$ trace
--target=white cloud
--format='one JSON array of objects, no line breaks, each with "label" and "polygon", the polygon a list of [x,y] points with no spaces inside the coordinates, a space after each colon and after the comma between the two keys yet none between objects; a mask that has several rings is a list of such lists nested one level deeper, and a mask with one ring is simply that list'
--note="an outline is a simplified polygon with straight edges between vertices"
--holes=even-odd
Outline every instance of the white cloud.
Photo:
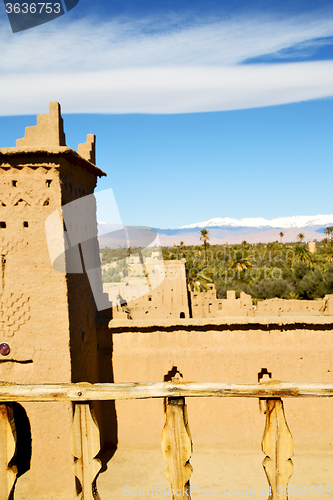
[{"label": "white cloud", "polygon": [[238,63],[246,59],[277,52],[297,44],[322,37],[333,36],[333,26],[330,17],[324,16],[315,19],[303,16],[286,19],[258,18],[234,18],[229,20],[211,21],[204,20],[190,25],[173,20],[168,23],[157,18],[130,21],[120,19],[106,22],[90,19],[58,23],[55,27],[51,23],[16,34],[11,33],[8,27],[1,30],[0,39],[1,54],[0,71],[5,73],[33,71],[40,72],[51,71],[115,69],[127,67],[193,65],[228,65]]},{"label": "white cloud", "polygon": [[241,65],[242,61],[267,54],[277,53],[299,44],[312,50],[311,40],[333,35],[333,26],[329,16],[308,17],[304,15],[287,19],[257,18],[235,18],[227,20],[202,20],[190,25],[177,18],[164,20],[153,18],[133,21],[121,19],[104,22],[86,19],[69,23],[64,19],[13,35],[7,25],[0,33],[1,58],[0,63],[0,113],[5,115],[44,112],[47,101],[60,100],[64,112],[119,113],[141,112],[154,113],[171,113],[236,109],[285,103],[329,96],[333,95],[333,62],[254,65]]},{"label": "white cloud", "polygon": [[1,78],[0,107],[2,114],[33,114],[45,111],[45,103],[52,99],[61,102],[64,113],[178,113],[239,109],[287,103],[333,95],[333,61],[270,65],[250,65],[230,67],[144,68],[121,69],[111,71],[45,75],[28,75],[14,80],[9,76]]}]

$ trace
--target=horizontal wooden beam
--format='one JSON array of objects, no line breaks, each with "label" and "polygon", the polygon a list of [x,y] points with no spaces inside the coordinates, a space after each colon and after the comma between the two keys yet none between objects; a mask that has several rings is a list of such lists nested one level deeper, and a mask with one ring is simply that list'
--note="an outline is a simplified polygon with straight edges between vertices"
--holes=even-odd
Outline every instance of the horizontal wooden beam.
[{"label": "horizontal wooden beam", "polygon": [[260,383],[250,384],[218,383],[174,383],[170,382],[142,383],[92,384],[87,383],[61,384],[24,385],[5,383],[0,383],[0,402],[10,402],[15,401],[26,402],[71,401],[75,402],[97,400],[116,400],[173,397],[239,397],[270,398],[279,397],[283,398],[290,397],[333,397],[333,383],[296,383],[273,381]]}]

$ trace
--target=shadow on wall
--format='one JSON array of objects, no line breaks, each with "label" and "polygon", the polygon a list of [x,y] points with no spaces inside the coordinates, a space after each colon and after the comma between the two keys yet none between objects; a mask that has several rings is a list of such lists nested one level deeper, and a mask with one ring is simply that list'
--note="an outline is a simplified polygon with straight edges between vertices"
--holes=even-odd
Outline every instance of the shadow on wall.
[{"label": "shadow on wall", "polygon": [[[15,487],[18,479],[21,476],[30,469],[32,453],[32,442],[30,421],[25,410],[20,404],[13,402],[13,403],[0,404],[0,423],[2,431],[6,433],[5,427],[9,424],[12,432],[13,446],[15,442],[15,450],[12,457],[9,455],[5,463],[9,460],[7,467],[7,470],[13,472],[13,482],[9,484],[5,481],[7,486],[12,487],[7,500],[13,500]],[[7,450],[7,454],[10,449],[10,444],[7,448],[5,439],[2,443],[3,451]]]},{"label": "shadow on wall", "polygon": [[[115,403],[114,399],[109,401],[94,401],[92,406],[94,410],[96,418],[100,431],[101,450],[97,458],[101,459],[102,465],[101,473],[107,470],[107,464],[112,458],[116,451],[118,443],[118,424]],[[113,350],[113,342],[112,335],[107,327],[97,327],[98,349],[98,370],[99,368],[98,379],[98,383],[114,383],[114,377],[112,360]]]}]

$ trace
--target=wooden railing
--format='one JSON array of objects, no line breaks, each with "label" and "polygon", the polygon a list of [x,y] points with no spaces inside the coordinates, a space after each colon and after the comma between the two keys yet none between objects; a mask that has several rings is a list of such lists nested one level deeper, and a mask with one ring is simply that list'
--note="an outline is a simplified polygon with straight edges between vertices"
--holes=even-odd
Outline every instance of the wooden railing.
[{"label": "wooden railing", "polygon": [[169,482],[174,493],[174,499],[190,498],[190,479],[192,472],[192,467],[189,462],[192,451],[192,443],[184,397],[249,397],[266,399],[266,422],[262,442],[262,449],[266,456],[263,462],[271,493],[269,498],[273,500],[287,500],[287,486],[293,471],[293,441],[284,414],[282,398],[307,397],[333,397],[333,383],[295,383],[272,381],[255,384],[211,383],[186,383],[175,377],[171,382],[153,383],[87,384],[89,383],[63,384],[23,385],[0,383],[0,500],[12,500],[17,470],[12,460],[16,446],[16,435],[11,402],[39,402],[70,401],[74,403],[74,415],[71,435],[72,453],[75,459],[73,470],[82,487],[81,500],[95,500],[99,498],[96,487],[96,479],[101,467],[100,461],[96,458],[100,447],[99,430],[90,408],[89,401],[98,400],[106,400],[166,398],[166,422],[162,432],[161,442],[163,455],[168,465],[165,475]]}]

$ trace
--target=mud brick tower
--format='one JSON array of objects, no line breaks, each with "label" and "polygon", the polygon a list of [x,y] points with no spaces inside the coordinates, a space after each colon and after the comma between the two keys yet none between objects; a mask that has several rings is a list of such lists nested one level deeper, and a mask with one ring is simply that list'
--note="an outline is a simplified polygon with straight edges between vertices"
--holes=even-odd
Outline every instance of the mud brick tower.
[{"label": "mud brick tower", "polygon": [[[59,103],[52,102],[48,114],[37,116],[37,126],[26,128],[25,137],[17,140],[17,147],[0,149],[0,344],[7,344],[0,347],[0,381],[30,384],[47,383],[98,382],[98,354],[95,321],[97,312],[95,302],[86,273],[76,274],[61,273],[53,269],[46,240],[45,221],[50,214],[58,209],[61,218],[61,207],[67,203],[93,193],[98,177],[105,175],[95,164],[95,136],[88,134],[86,143],[78,145],[78,153],[66,146]],[[65,403],[28,403],[23,405],[30,423],[32,444],[31,468],[17,480],[16,494],[22,493],[22,498],[75,498],[75,478],[71,470],[73,462],[69,440],[72,417],[72,405]],[[96,235],[97,222],[94,214],[95,227],[89,229]]]}]

